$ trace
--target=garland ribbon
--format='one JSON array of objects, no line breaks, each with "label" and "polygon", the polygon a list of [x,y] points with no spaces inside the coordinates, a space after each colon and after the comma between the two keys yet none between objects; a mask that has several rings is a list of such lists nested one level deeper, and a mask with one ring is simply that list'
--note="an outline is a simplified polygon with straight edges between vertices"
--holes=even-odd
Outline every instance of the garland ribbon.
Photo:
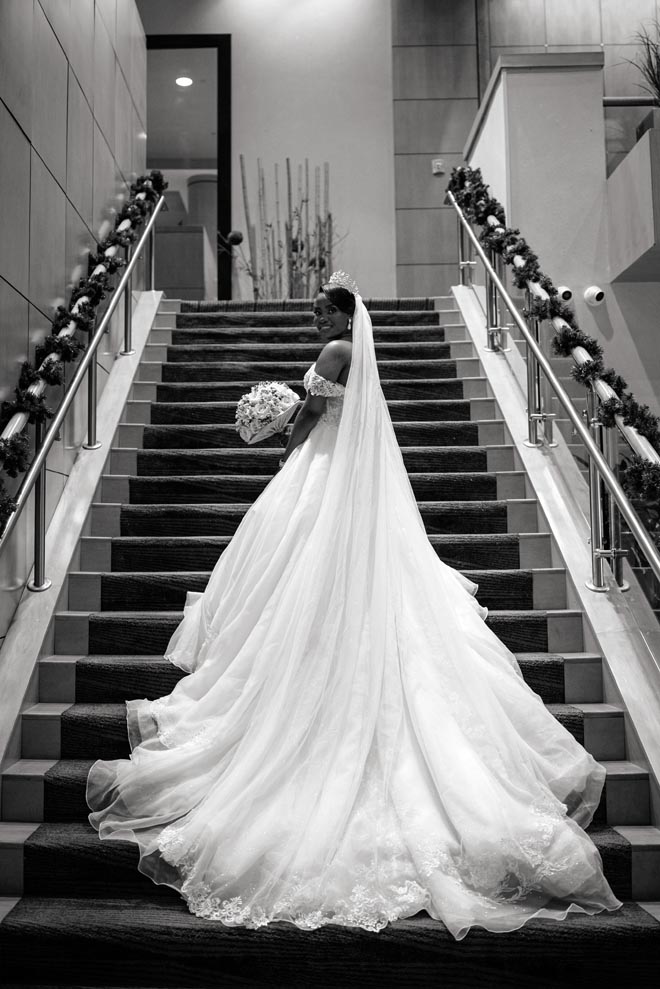
[{"label": "garland ribbon", "polygon": [[[625,425],[633,426],[660,454],[660,420],[648,407],[637,402],[623,377],[612,368],[605,367],[603,351],[598,341],[580,330],[573,310],[562,301],[550,277],[541,271],[538,258],[518,229],[507,227],[504,207],[491,195],[479,169],[464,165],[453,169],[448,187],[466,217],[481,227],[479,238],[484,247],[497,253],[512,269],[512,280],[519,289],[526,289],[528,282],[536,283],[547,293],[547,298],[533,297],[524,315],[552,321],[555,331],[552,343],[554,354],[568,357],[576,347],[583,347],[591,359],[570,369],[573,378],[589,388],[597,378],[605,381],[617,396],[599,404],[598,419],[604,427],[611,428],[616,424],[615,417],[621,416]],[[621,464],[622,483],[628,497],[656,513],[660,503],[660,466],[631,453]],[[660,542],[659,528],[651,526],[650,531],[659,546]]]},{"label": "garland ribbon", "polygon": [[97,307],[113,288],[109,280],[126,263],[119,255],[120,248],[126,248],[136,240],[138,231],[167,187],[160,170],[152,170],[149,175],[140,176],[131,186],[129,197],[115,217],[113,230],[88,257],[88,275],[79,280],[72,292],[68,307],[59,306],[52,321],[51,333],[36,347],[34,366],[29,360],[23,363],[13,401],[3,401],[0,410],[0,434],[17,414],[25,416],[26,421],[23,427],[5,438],[0,438],[0,534],[17,504],[8,492],[2,474],[14,478],[27,470],[30,462],[30,451],[25,425],[48,421],[55,413],[46,404],[43,385],[62,385],[66,364],[75,361],[86,349],[85,343],[73,335],[78,331],[89,333],[94,327]]}]

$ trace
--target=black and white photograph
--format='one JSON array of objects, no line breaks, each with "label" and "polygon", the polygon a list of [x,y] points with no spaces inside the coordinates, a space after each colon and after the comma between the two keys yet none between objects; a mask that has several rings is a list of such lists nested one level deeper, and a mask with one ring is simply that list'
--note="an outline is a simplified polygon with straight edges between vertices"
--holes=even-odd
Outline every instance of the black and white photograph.
[{"label": "black and white photograph", "polygon": [[660,0],[0,0],[0,989],[652,989],[660,971]]}]

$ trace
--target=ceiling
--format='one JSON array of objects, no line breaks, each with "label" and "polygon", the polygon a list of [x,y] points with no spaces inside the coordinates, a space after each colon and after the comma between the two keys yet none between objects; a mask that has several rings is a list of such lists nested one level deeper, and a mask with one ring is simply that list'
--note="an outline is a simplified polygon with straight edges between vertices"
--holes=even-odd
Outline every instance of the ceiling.
[{"label": "ceiling", "polygon": [[[166,168],[217,168],[217,48],[172,49],[148,49],[147,57],[147,166]],[[175,79],[180,76],[188,76],[193,79],[193,85],[183,89],[175,84]]]}]

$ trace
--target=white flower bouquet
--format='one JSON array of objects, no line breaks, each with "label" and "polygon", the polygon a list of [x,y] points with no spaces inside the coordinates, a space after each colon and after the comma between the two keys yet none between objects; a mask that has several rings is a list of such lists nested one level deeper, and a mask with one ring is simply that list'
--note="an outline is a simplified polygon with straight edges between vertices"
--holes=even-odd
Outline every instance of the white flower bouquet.
[{"label": "white flower bouquet", "polygon": [[235,417],[237,430],[242,439],[249,445],[264,439],[271,435],[284,429],[301,402],[299,395],[283,382],[275,381],[265,381],[254,385],[249,392],[242,396],[237,405]]}]

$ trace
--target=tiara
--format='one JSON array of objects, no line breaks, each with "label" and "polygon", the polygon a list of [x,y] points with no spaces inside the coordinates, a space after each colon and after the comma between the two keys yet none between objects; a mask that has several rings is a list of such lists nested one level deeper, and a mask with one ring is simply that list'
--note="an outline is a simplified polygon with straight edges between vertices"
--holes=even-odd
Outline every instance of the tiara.
[{"label": "tiara", "polygon": [[330,276],[328,284],[335,287],[341,287],[355,295],[359,294],[359,290],[357,285],[350,275],[342,271],[336,271]]}]

